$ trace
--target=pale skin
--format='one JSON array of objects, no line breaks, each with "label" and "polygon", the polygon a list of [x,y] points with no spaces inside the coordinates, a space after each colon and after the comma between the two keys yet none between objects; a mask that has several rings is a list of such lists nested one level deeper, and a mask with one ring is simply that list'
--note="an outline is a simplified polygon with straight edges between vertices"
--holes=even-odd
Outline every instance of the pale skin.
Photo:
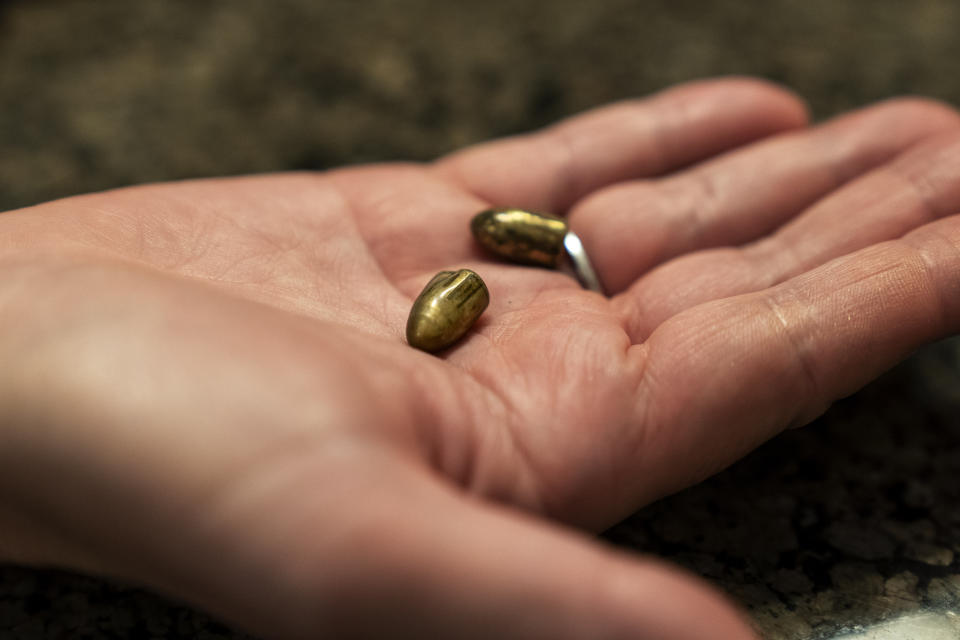
[{"label": "pale skin", "polygon": [[[252,632],[273,638],[362,637],[744,639],[755,637],[744,617],[710,586],[652,559],[608,548],[589,536],[649,502],[720,470],[787,427],[803,425],[925,343],[956,332],[960,326],[960,214],[960,117],[945,105],[915,99],[886,102],[811,128],[796,97],[756,80],[732,79],[695,83],[584,114],[537,133],[473,147],[430,164],[359,167],[318,174],[277,175],[146,186],[68,199],[0,215],[0,408],[0,560],[108,575],[173,594]],[[512,205],[566,215],[594,261],[609,297],[584,291],[566,274],[500,263],[475,248],[467,228],[472,215],[489,205]],[[402,336],[411,301],[436,271],[465,267],[480,273],[490,289],[491,306],[462,342],[436,356],[406,346]]]}]

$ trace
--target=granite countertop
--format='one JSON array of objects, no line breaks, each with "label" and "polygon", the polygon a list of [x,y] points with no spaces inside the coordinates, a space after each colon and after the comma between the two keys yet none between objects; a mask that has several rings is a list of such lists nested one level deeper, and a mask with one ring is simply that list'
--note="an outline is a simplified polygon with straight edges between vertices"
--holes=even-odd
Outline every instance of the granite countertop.
[{"label": "granite countertop", "polygon": [[[607,534],[613,542],[663,555],[720,585],[748,608],[766,640],[824,639],[877,622],[926,611],[960,612],[960,431],[960,340],[955,339],[925,349],[854,396],[835,405],[824,417],[807,427],[783,434],[712,480],[648,507]],[[960,639],[960,618],[953,637]]]},{"label": "granite countertop", "polygon": [[[951,0],[861,0],[844,3],[640,2],[553,0],[459,4],[433,0],[346,2],[301,0],[174,3],[161,0],[77,2],[50,0],[0,1],[0,210],[97,189],[154,180],[292,169],[316,169],[376,159],[427,159],[467,143],[540,126],[569,113],[697,77],[735,73],[755,74],[782,82],[809,98],[817,118],[894,94],[921,93],[959,104],[960,6]],[[607,533],[609,542],[668,558],[708,578],[750,611],[766,639],[781,640],[826,639],[884,620],[928,610],[959,636],[960,583],[960,340],[928,347],[806,428],[784,434],[710,481],[652,505]],[[246,638],[204,615],[140,590],[70,574],[0,567],[0,637],[7,639]]]}]

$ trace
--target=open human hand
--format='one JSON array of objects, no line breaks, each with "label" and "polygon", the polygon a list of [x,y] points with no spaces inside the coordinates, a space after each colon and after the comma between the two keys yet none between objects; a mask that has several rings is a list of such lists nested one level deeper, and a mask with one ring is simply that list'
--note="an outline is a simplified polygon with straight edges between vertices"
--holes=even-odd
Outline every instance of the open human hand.
[{"label": "open human hand", "polygon": [[[689,84],[649,98],[599,109],[534,134],[476,146],[428,165],[381,165],[333,171],[152,185],[78,197],[0,215],[0,359],[0,559],[111,575],[178,596],[258,634],[276,638],[362,637],[739,639],[752,637],[749,626],[719,597],[695,580],[652,560],[608,549],[567,525],[599,531],[643,504],[708,476],[788,426],[804,424],[925,342],[950,334],[960,326],[960,215],[960,143],[960,119],[950,108],[917,99],[886,102],[809,129],[796,98],[758,81],[732,79]],[[489,205],[510,205],[568,215],[611,297],[584,291],[566,274],[496,262],[473,245],[468,220]],[[411,301],[436,271],[463,267],[474,269],[489,285],[491,306],[463,341],[436,357],[408,347],[402,336]]]}]

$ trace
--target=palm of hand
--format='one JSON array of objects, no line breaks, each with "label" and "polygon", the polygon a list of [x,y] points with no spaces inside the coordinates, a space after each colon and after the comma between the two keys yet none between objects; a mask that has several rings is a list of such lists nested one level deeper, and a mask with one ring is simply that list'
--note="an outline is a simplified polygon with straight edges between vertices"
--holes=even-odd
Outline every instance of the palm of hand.
[{"label": "palm of hand", "polygon": [[[611,184],[680,166],[800,122],[795,105],[768,88],[722,84],[678,91],[632,113],[612,111],[539,138],[499,143],[429,166],[384,166],[328,173],[163,185],[73,199],[5,216],[11,241],[29,239],[28,265],[40,255],[56,268],[25,270],[24,280],[48,295],[30,311],[29,344],[72,325],[35,366],[42,371],[69,357],[76,367],[53,378],[54,398],[111,397],[105,408],[27,410],[34,423],[83,425],[76,485],[90,492],[125,477],[114,506],[130,512],[131,532],[89,525],[90,514],[53,517],[52,529],[85,529],[101,542],[37,553],[59,562],[125,576],[174,591],[254,628],[271,629],[269,612],[278,608],[290,614],[283,633],[305,636],[323,627],[369,629],[418,615],[426,604],[400,592],[419,579],[451,609],[424,627],[449,632],[481,618],[476,634],[515,630],[516,619],[487,617],[526,599],[546,611],[571,610],[530,627],[532,637],[558,636],[582,610],[581,574],[610,572],[613,561],[560,533],[471,505],[434,478],[436,472],[474,494],[596,528],[608,524],[634,507],[721,468],[788,423],[808,420],[835,396],[856,387],[915,343],[945,330],[921,318],[854,367],[849,354],[867,343],[870,325],[840,330],[831,318],[851,312],[822,292],[848,275],[853,286],[881,286],[853,271],[888,274],[881,261],[858,258],[830,270],[829,259],[902,234],[924,221],[901,212],[852,243],[836,230],[821,233],[831,208],[805,210],[841,184],[824,172],[856,174],[886,163],[917,140],[957,121],[938,107],[907,105],[831,125],[849,141],[840,153],[782,161],[799,146],[794,139],[770,143],[654,183]],[[565,210],[593,253],[613,298],[583,291],[565,274],[492,262],[472,244],[468,219],[490,203]],[[438,358],[410,349],[401,338],[411,301],[435,271],[462,267],[480,272],[491,292],[491,306],[467,338]],[[678,637],[740,637],[740,624],[708,596],[654,570],[630,569],[672,598],[700,603],[704,619],[676,625]],[[637,224],[651,240],[634,254],[616,252],[617,244],[636,240],[609,211],[656,199],[686,211],[715,213],[692,235],[648,220]],[[678,611],[655,596],[629,618],[609,614],[619,599],[608,585],[585,634],[629,632]],[[760,238],[800,212],[797,236],[812,247],[777,276]],[[455,575],[500,589],[500,579],[544,571],[531,556],[560,558],[539,585],[467,602]],[[747,170],[795,187],[793,195],[739,193],[730,181]],[[659,133],[658,160],[623,137],[626,116]],[[760,268],[713,246],[752,243],[766,260]],[[154,542],[143,532],[180,522],[179,546]],[[389,607],[355,604],[372,583],[398,601]],[[854,184],[835,197],[834,211],[873,188]],[[452,538],[478,556],[474,565],[441,547]],[[70,497],[41,493],[32,498],[60,513]],[[247,585],[263,580],[280,585],[275,601]],[[365,541],[374,561],[340,560]],[[937,117],[906,127],[912,109],[926,109]],[[493,548],[505,575],[483,575]],[[801,330],[810,324],[834,326],[833,338]],[[356,612],[374,611],[384,619],[357,623]],[[669,114],[663,105],[687,106],[686,120]],[[741,93],[742,103],[706,108]],[[452,575],[422,569],[446,562]],[[917,165],[944,151],[935,149],[910,162]],[[374,533],[380,526],[393,532],[388,542]],[[878,138],[894,121],[899,135]],[[731,230],[733,211],[746,211]]]},{"label": "palm of hand", "polygon": [[[53,231],[51,241],[62,252],[64,243],[92,246],[99,255],[92,263],[128,259],[189,280],[173,278],[176,288],[195,289],[200,280],[241,299],[260,303],[273,312],[254,331],[283,336],[300,317],[314,326],[299,348],[311,354],[310,368],[327,369],[348,388],[371,388],[373,379],[389,377],[389,383],[377,383],[377,397],[364,400],[371,410],[363,425],[345,425],[342,436],[351,438],[359,426],[395,440],[400,434],[429,444],[423,454],[445,474],[474,492],[541,511],[564,512],[576,485],[613,496],[622,465],[637,461],[629,441],[636,437],[641,363],[614,302],[583,290],[568,276],[546,270],[503,265],[483,258],[472,244],[467,222],[485,203],[425,167],[389,166],[321,175],[290,175],[163,185],[66,201],[56,223],[30,214]],[[413,298],[436,271],[464,266],[478,270],[492,291],[492,304],[467,340],[438,358],[409,348],[401,337]],[[162,311],[171,318],[197,313],[174,296]],[[218,312],[224,325],[243,325],[248,318],[229,305]],[[145,296],[159,272],[135,286]],[[605,505],[599,517],[609,522],[611,509]],[[201,330],[223,333],[208,323]],[[319,383],[316,396],[329,395]],[[162,350],[175,348],[168,337]]]}]

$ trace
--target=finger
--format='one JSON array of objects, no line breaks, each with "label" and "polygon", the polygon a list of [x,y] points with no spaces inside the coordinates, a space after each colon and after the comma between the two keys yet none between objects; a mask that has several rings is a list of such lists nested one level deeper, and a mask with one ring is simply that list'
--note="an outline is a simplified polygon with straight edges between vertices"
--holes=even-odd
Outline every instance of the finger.
[{"label": "finger", "polygon": [[922,143],[832,194],[767,238],[744,247],[720,249],[683,256],[655,270],[635,284],[625,295],[633,309],[631,331],[635,337],[645,336],[666,319],[682,310],[707,301],[759,290],[776,284],[837,257],[876,243],[896,238],[923,224],[960,211],[960,132],[960,128]]},{"label": "finger", "polygon": [[[298,614],[281,622],[290,638],[351,637],[590,639],[599,638],[655,638],[659,640],[753,639],[748,627],[724,600],[692,579],[666,567],[609,550],[578,535],[556,529],[513,512],[468,499],[417,469],[406,470],[386,459],[361,483],[342,481],[336,485],[353,497],[332,508],[316,498],[318,487],[328,486],[324,476],[302,479],[298,525],[287,530],[264,522],[256,530],[268,531],[282,557],[298,557],[291,601],[304,605]],[[250,628],[278,632],[276,612],[261,610]],[[356,468],[346,477],[356,477]]]},{"label": "finger", "polygon": [[712,247],[747,243],[771,231],[835,188],[893,157],[921,139],[944,130],[960,126],[960,116],[951,108],[932,101],[902,98],[841,117],[820,126],[763,141],[663,180],[626,182],[597,192],[577,205],[570,215],[571,227],[580,235],[608,291],[621,291],[654,266],[684,253]]},{"label": "finger", "polygon": [[437,169],[489,203],[562,213],[574,202],[604,185],[632,178],[659,175],[770,134],[806,124],[806,107],[793,95],[769,83],[755,79],[731,78],[694,82],[669,89],[646,99],[623,102],[578,115],[538,132],[474,146],[440,160]]},{"label": "finger", "polygon": [[665,469],[664,486],[644,485],[640,493],[659,496],[725,466],[783,428],[808,423],[835,400],[853,392],[923,344],[960,331],[960,215],[926,225],[897,240],[875,245],[835,260],[770,289],[707,303],[688,310],[663,323],[643,346],[635,347],[645,366],[645,397],[652,399],[647,408],[647,437],[639,468],[655,467],[646,477],[658,479],[659,460],[685,460],[683,467]]}]

